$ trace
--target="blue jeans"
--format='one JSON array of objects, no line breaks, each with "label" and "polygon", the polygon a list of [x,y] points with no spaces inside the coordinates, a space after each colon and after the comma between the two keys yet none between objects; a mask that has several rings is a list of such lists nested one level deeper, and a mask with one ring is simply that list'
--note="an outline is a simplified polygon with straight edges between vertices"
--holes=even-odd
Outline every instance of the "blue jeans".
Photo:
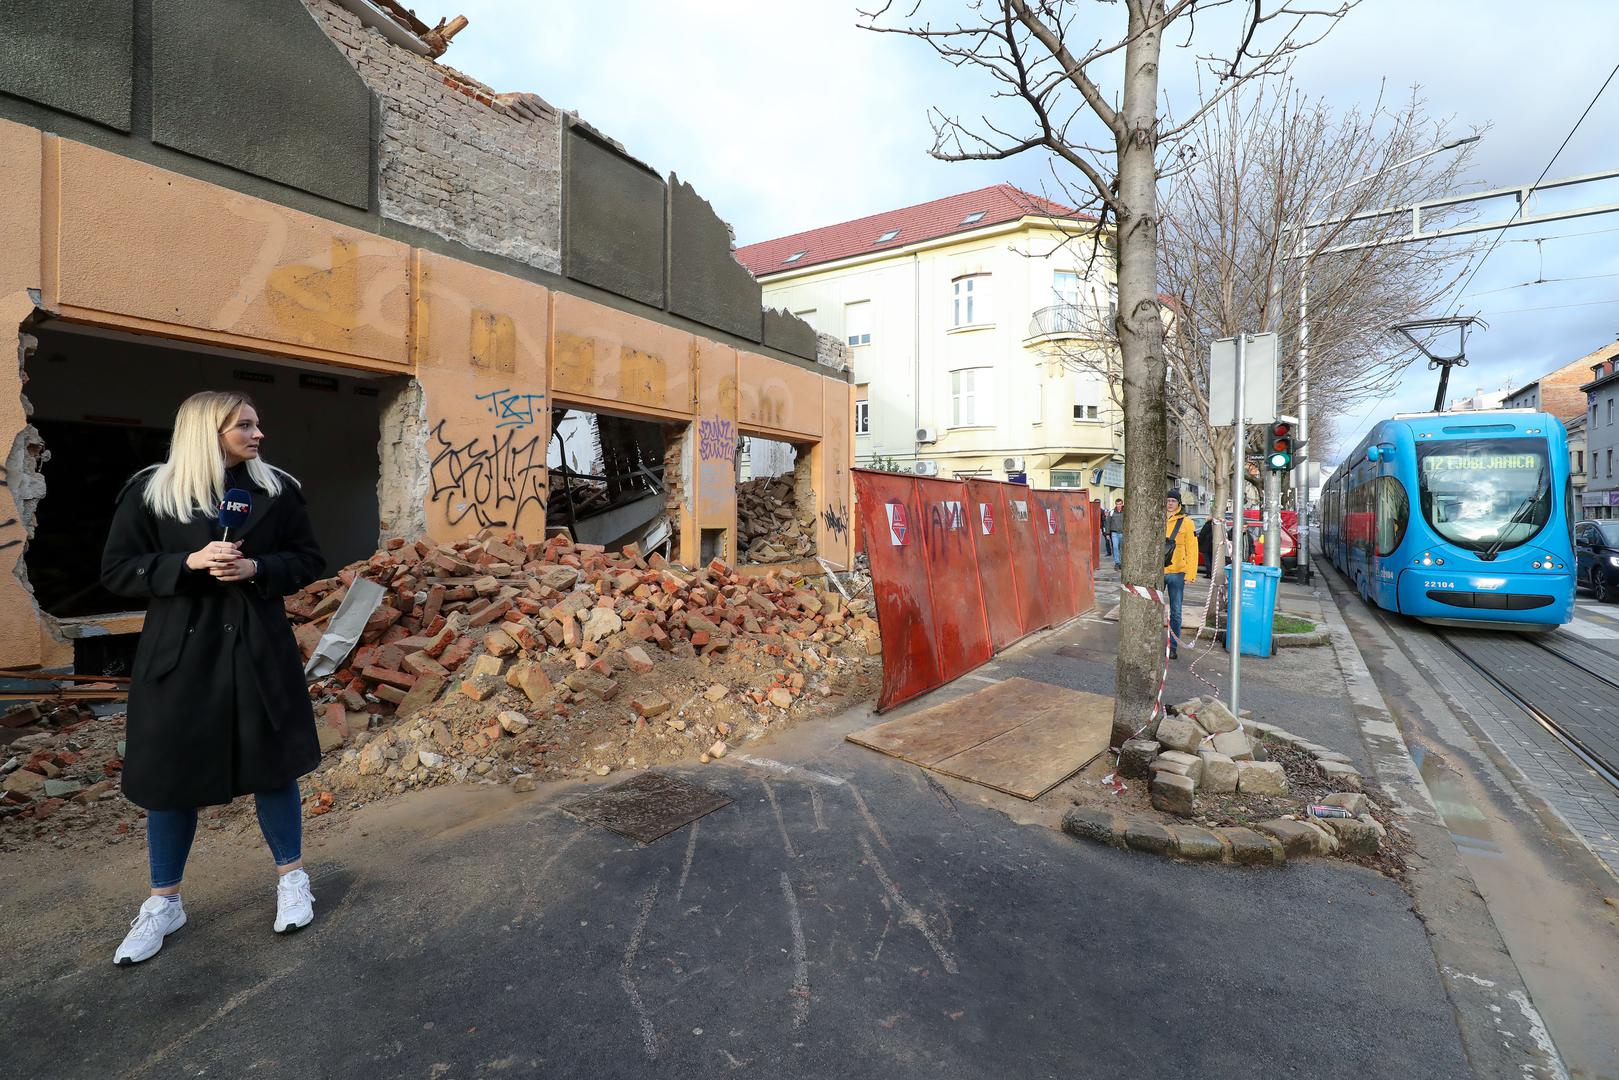
[{"label": "blue jeans", "polygon": [[1171,646],[1176,647],[1180,639],[1182,619],[1182,609],[1185,587],[1185,575],[1181,573],[1166,573],[1164,580],[1170,608],[1169,617],[1171,636]]},{"label": "blue jeans", "polygon": [[[152,889],[174,887],[180,883],[196,830],[197,809],[157,810],[147,812],[147,840]],[[284,866],[298,861],[301,856],[301,804],[297,781],[291,781],[281,789],[254,794],[257,817],[263,834],[277,866]]]},{"label": "blue jeans", "polygon": [[1122,548],[1122,532],[1111,532],[1111,543],[1113,560],[1116,568],[1121,568]]}]

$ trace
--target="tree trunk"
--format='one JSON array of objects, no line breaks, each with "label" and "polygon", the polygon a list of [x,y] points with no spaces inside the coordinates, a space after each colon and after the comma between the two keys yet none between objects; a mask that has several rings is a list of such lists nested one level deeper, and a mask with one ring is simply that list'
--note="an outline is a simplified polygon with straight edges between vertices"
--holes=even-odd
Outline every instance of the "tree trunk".
[{"label": "tree trunk", "polygon": [[[1125,481],[1124,584],[1158,589],[1163,587],[1163,541],[1165,533],[1166,453],[1166,367],[1157,283],[1157,100],[1163,0],[1129,0],[1129,41],[1125,55],[1125,81],[1116,140],[1118,155],[1118,304],[1117,327],[1123,379]],[[1111,745],[1117,746],[1150,721],[1158,690],[1165,645],[1162,605],[1126,592],[1121,597],[1120,634]]]}]

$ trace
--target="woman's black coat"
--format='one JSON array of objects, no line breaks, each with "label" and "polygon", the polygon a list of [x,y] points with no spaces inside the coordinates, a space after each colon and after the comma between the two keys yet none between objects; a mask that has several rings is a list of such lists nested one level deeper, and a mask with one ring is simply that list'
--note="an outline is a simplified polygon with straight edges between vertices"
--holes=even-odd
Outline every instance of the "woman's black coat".
[{"label": "woman's black coat", "polygon": [[220,538],[218,522],[209,516],[184,523],[154,515],[142,498],[150,471],[137,475],[122,491],[103,557],[102,581],[114,594],[150,599],[132,673],[122,785],[129,800],[152,811],[223,804],[240,795],[278,788],[314,769],[321,756],[299,650],[283,610],[282,598],[318,578],[325,568],[298,484],[283,474],[283,491],[275,498],[248,482],[253,504],[247,522],[230,536],[241,541],[244,556],[259,561],[258,576],[244,583],[224,583],[184,565],[189,554]]}]

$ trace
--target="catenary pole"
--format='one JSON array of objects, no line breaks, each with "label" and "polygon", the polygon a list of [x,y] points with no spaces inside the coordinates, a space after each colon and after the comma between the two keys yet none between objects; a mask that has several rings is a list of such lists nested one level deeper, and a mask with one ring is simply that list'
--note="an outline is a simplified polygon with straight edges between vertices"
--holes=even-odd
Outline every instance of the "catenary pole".
[{"label": "catenary pole", "polygon": [[1232,533],[1231,582],[1228,599],[1227,644],[1230,657],[1230,708],[1233,715],[1240,716],[1241,607],[1243,568],[1241,541],[1245,524],[1243,514],[1245,471],[1245,354],[1246,332],[1239,332],[1234,341],[1235,365],[1234,468]]}]

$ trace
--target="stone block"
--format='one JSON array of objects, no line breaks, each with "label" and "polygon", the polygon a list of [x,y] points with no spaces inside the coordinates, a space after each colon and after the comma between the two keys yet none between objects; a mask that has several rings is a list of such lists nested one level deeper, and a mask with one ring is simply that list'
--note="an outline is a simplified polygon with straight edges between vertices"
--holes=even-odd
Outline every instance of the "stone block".
[{"label": "stone block", "polygon": [[1367,812],[1368,801],[1365,795],[1358,792],[1336,793],[1326,796],[1320,800],[1320,804],[1339,807],[1349,811],[1353,816],[1358,817]]},{"label": "stone block", "polygon": [[1068,810],[1062,821],[1062,830],[1071,836],[1117,847],[1123,845],[1123,827],[1119,815],[1106,809],[1076,806]]},{"label": "stone block", "polygon": [[1315,755],[1320,761],[1330,761],[1345,764],[1353,764],[1352,759],[1346,754],[1335,751],[1326,751]]},{"label": "stone block", "polygon": [[[431,675],[422,675],[405,695],[396,704],[396,717],[405,717],[436,700],[446,685],[446,679]],[[362,723],[369,724],[369,720],[364,713],[350,714],[360,717]]]},{"label": "stone block", "polygon": [[506,673],[507,661],[503,657],[486,653],[475,658],[469,671],[470,677],[485,676],[498,677]]},{"label": "stone block", "polygon": [[1255,830],[1278,840],[1289,857],[1319,854],[1325,854],[1319,833],[1306,823],[1286,818],[1279,818],[1257,823]]},{"label": "stone block", "polygon": [[1216,734],[1227,732],[1234,732],[1239,728],[1238,718],[1218,699],[1210,698],[1205,700],[1203,707],[1198,711],[1196,717],[1197,721],[1206,731]]},{"label": "stone block", "polygon": [[610,635],[619,632],[624,627],[620,617],[610,609],[597,607],[591,610],[583,628],[583,637],[586,642],[597,642]]},{"label": "stone block", "polygon": [[1195,754],[1206,733],[1197,723],[1186,718],[1174,716],[1166,716],[1160,721],[1155,740],[1167,749]]},{"label": "stone block", "polygon": [[1163,752],[1148,768],[1153,771],[1165,770],[1186,776],[1192,780],[1195,785],[1200,785],[1203,767],[1201,757],[1172,750]]},{"label": "stone block", "polygon": [[1361,791],[1363,784],[1362,777],[1358,770],[1349,765],[1332,761],[1318,761],[1318,766],[1326,776],[1328,782],[1336,786],[1347,788],[1353,791]]},{"label": "stone block", "polygon": [[517,642],[503,631],[499,629],[495,629],[488,632],[483,639],[483,644],[485,651],[498,657],[507,657],[519,652],[519,646]]},{"label": "stone block", "polygon": [[1317,834],[1318,852],[1323,855],[1332,855],[1338,848],[1338,842],[1335,834],[1329,829],[1324,826],[1320,820],[1311,818],[1306,818],[1303,823]]},{"label": "stone block", "polygon": [[1251,741],[1245,733],[1232,730],[1216,734],[1212,741],[1212,750],[1236,761],[1251,761],[1253,757]]},{"label": "stone block", "polygon": [[1273,838],[1243,827],[1216,828],[1214,832],[1226,840],[1230,845],[1232,861],[1240,865],[1284,865],[1286,860],[1286,853],[1280,842]]},{"label": "stone block", "polygon": [[475,701],[484,701],[498,693],[502,685],[500,680],[492,676],[475,676],[463,680],[460,686],[461,692],[467,697]]},{"label": "stone block", "polygon": [[1180,857],[1197,861],[1219,861],[1223,856],[1226,847],[1215,834],[1209,830],[1195,826],[1173,825],[1168,828],[1175,840],[1175,851]]},{"label": "stone block", "polygon": [[1121,777],[1136,779],[1146,779],[1149,774],[1148,770],[1150,763],[1159,755],[1162,745],[1153,740],[1141,739],[1129,739],[1122,745],[1118,767],[1118,772]]},{"label": "stone block", "polygon": [[1167,772],[1160,772],[1153,778],[1150,788],[1150,800],[1154,809],[1184,817],[1191,817],[1195,811],[1194,794],[1196,784],[1188,777]]},{"label": "stone block", "polygon": [[516,735],[526,731],[530,724],[529,719],[522,714],[512,710],[504,710],[498,714],[497,720],[501,728],[509,734]]},{"label": "stone block", "polygon": [[1365,821],[1357,818],[1350,819],[1328,818],[1320,822],[1334,833],[1342,850],[1349,854],[1370,855],[1378,851],[1379,839],[1377,831]]},{"label": "stone block", "polygon": [[1199,785],[1201,789],[1213,794],[1233,793],[1237,790],[1238,780],[1238,768],[1233,759],[1212,750],[1203,750],[1199,755],[1202,765],[1202,773]]},{"label": "stone block", "polygon": [[1238,770],[1238,792],[1244,794],[1277,797],[1284,796],[1287,791],[1287,783],[1285,773],[1280,763],[1241,761],[1236,763]]},{"label": "stone block", "polygon": [[1131,814],[1126,823],[1123,837],[1126,848],[1157,854],[1164,854],[1172,851],[1174,844],[1173,836],[1167,828],[1147,818]]},{"label": "stone block", "polygon": [[653,691],[642,691],[630,697],[629,704],[631,708],[637,715],[648,719],[652,719],[667,713],[671,707],[670,701],[662,695]]}]

